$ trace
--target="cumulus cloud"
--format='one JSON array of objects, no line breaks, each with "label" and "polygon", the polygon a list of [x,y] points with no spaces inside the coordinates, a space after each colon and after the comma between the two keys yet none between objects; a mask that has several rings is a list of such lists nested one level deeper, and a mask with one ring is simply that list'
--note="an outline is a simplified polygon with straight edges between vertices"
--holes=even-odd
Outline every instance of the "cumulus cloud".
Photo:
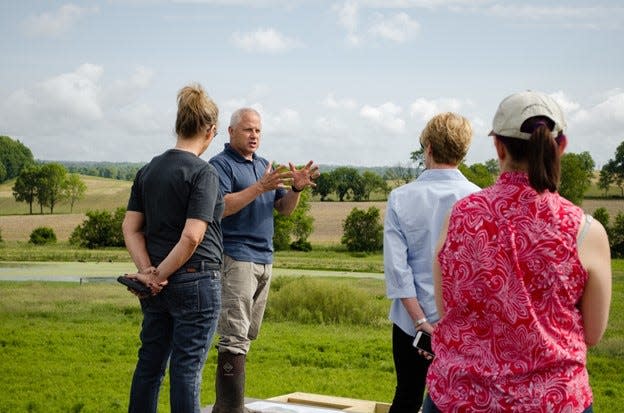
[{"label": "cumulus cloud", "polygon": [[408,14],[401,12],[388,17],[380,14],[376,14],[375,21],[369,31],[375,36],[398,43],[403,43],[412,38],[417,34],[420,29],[419,23],[412,19]]},{"label": "cumulus cloud", "polygon": [[35,36],[55,36],[63,33],[71,29],[74,24],[81,19],[89,15],[99,12],[98,6],[86,7],[82,7],[71,4],[65,4],[55,11],[42,13],[38,15],[28,17],[23,23],[24,30],[29,34]]},{"label": "cumulus cloud", "polygon": [[[86,62],[72,71],[45,79],[29,87],[16,90],[0,101],[0,128],[10,135],[21,138],[32,150],[35,156],[45,159],[67,159],[67,154],[71,153],[73,159],[97,160],[126,160],[149,156],[144,152],[146,147],[154,147],[153,134],[158,133],[168,139],[172,124],[167,115],[157,112],[147,104],[139,102],[142,92],[150,83],[151,69],[139,68],[126,79],[117,80],[110,84],[103,82],[104,67]],[[146,145],[142,138],[148,139]]]},{"label": "cumulus cloud", "polygon": [[275,54],[284,52],[300,46],[300,42],[298,40],[290,38],[280,33],[274,29],[270,28],[266,29],[259,29],[254,32],[249,32],[245,33],[237,32],[233,34],[232,39],[233,44],[239,48],[248,52],[265,53]]},{"label": "cumulus cloud", "polygon": [[102,96],[102,100],[105,105],[113,107],[121,107],[129,104],[135,101],[140,94],[151,84],[154,73],[150,68],[139,66],[134,71],[128,79],[120,79],[116,80],[109,86],[103,90]]},{"label": "cumulus cloud", "polygon": [[399,134],[405,132],[405,121],[399,116],[402,112],[402,108],[391,102],[387,102],[377,107],[366,105],[361,108],[360,115],[362,118],[366,119],[385,131],[395,134]]},{"label": "cumulus cloud", "polygon": [[615,156],[615,152],[619,144],[624,141],[624,97],[624,93],[620,92],[608,96],[605,100],[593,105],[579,106],[574,110],[566,113],[568,124],[568,129],[566,133],[569,139],[568,151],[576,153],[586,151],[590,152],[599,167]]}]

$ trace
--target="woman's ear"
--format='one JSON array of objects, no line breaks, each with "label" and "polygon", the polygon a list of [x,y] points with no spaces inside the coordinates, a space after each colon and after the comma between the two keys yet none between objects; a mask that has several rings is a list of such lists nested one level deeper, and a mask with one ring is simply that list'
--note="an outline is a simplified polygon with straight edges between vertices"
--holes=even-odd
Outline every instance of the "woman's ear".
[{"label": "woman's ear", "polygon": [[559,155],[562,155],[567,145],[567,139],[565,135],[561,134],[558,139]]},{"label": "woman's ear", "polygon": [[499,162],[501,162],[505,160],[507,155],[506,148],[500,139],[499,139],[495,136],[493,136],[494,144],[496,149]]}]

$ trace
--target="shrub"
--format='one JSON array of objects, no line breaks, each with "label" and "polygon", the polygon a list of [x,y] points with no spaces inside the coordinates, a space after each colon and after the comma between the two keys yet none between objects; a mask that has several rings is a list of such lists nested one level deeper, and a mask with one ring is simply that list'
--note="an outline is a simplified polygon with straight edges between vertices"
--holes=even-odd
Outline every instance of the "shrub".
[{"label": "shrub", "polygon": [[271,284],[271,296],[267,309],[267,318],[276,321],[289,321],[307,324],[338,324],[381,325],[387,321],[386,316],[387,302],[383,296],[375,301],[367,291],[347,284],[351,281],[342,281],[321,279],[278,277]]},{"label": "shrub", "polygon": [[624,213],[620,212],[615,218],[613,225],[608,232],[610,236],[611,255],[615,258],[619,258],[624,257]]},{"label": "shrub", "polygon": [[49,227],[39,227],[34,229],[31,233],[29,242],[36,245],[40,245],[51,244],[56,243],[57,239],[55,233],[53,229]]},{"label": "shrub", "polygon": [[373,206],[366,211],[355,208],[352,210],[343,223],[343,236],[340,242],[346,246],[349,251],[356,252],[369,252],[381,250],[383,246],[383,225],[380,221],[380,210]]},{"label": "shrub", "polygon": [[[312,232],[314,219],[310,213],[310,190],[304,190],[300,195],[299,203],[293,212],[288,216],[280,215],[275,210],[273,211],[274,221],[274,228],[273,245],[275,250],[286,250],[290,248],[303,251],[309,251],[312,249],[311,244],[306,240]],[[295,241],[291,243],[293,236]]]},{"label": "shrub", "polygon": [[104,210],[87,211],[87,220],[75,228],[70,237],[70,243],[91,249],[105,247],[115,247],[124,246],[124,241],[121,227],[125,213],[125,208],[119,207],[112,215],[110,211]]}]

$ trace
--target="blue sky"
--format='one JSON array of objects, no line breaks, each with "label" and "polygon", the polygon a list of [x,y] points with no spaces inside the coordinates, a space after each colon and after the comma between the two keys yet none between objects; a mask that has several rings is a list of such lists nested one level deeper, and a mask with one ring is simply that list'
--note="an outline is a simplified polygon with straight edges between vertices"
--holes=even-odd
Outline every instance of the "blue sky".
[{"label": "blue sky", "polygon": [[491,139],[487,137],[496,108],[501,99],[516,91],[531,89],[551,94],[563,107],[568,121],[569,152],[589,151],[599,167],[612,157],[624,134],[624,5],[621,1],[374,0],[318,1],[306,0],[210,0],[2,1],[0,5],[0,51],[4,61],[0,69],[0,134],[18,139],[32,149],[35,158],[48,160],[145,161],[175,144],[174,127],[177,90],[193,81],[202,84],[221,109],[219,135],[203,157],[207,159],[219,151],[226,140],[230,113],[240,106],[253,106],[263,114],[263,136],[259,153],[272,161],[365,166],[389,166],[408,163],[410,152],[419,148],[418,137],[426,121],[437,112],[455,111],[472,120],[475,136],[466,163],[483,162],[495,156]]}]

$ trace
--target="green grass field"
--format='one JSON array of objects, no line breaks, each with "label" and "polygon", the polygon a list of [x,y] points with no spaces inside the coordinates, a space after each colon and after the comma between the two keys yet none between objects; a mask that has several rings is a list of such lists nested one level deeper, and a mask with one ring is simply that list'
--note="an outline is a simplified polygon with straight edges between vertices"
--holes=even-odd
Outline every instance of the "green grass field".
[{"label": "green grass field", "polygon": [[[373,204],[383,210],[384,202],[365,203],[313,203],[312,213],[316,220],[312,252],[283,251],[276,253],[276,274],[296,275],[314,270],[328,272],[323,279],[276,278],[262,331],[249,356],[247,396],[266,398],[297,391],[390,402],[394,387],[390,325],[386,318],[387,308],[383,280],[368,273],[383,273],[382,254],[349,254],[339,246],[342,220],[354,206],[364,209]],[[136,360],[141,316],[137,300],[122,287],[110,283],[0,282],[0,412],[126,412],[129,385]],[[5,240],[0,246],[0,274],[106,276],[133,270],[128,254],[123,248],[88,250],[69,246],[65,240],[89,209],[113,209],[126,203],[130,182],[85,177],[89,190],[87,197],[76,206],[73,214],[59,206],[55,215],[27,215],[27,205],[15,203],[10,192],[10,183],[0,184],[0,229]],[[624,404],[624,260],[613,260],[614,289],[609,327],[602,342],[589,352],[588,367],[595,398],[594,409],[598,412],[618,412]],[[61,240],[58,244],[44,247],[33,246],[26,241],[33,228],[41,225],[52,226]],[[216,354],[212,348],[204,373],[202,401],[206,406],[214,400],[213,378]],[[330,295],[327,306],[345,302],[351,305],[319,309],[309,294],[298,295],[285,287],[290,283],[302,283],[305,290]],[[604,205],[613,217],[624,208],[622,199],[590,199],[582,205],[589,213]],[[167,381],[165,381],[158,411],[169,411]]]},{"label": "green grass field", "polygon": [[[26,282],[0,282],[0,363],[3,373],[0,377],[0,412],[121,412],[126,410],[129,386],[136,359],[141,316],[137,299],[120,286],[109,284],[94,284]],[[385,298],[383,281],[378,279],[344,279],[277,278],[274,283],[266,319],[260,336],[249,355],[247,396],[263,399],[297,391],[387,402],[391,400],[394,385],[390,323],[385,319],[388,303]],[[595,398],[594,409],[598,412],[618,412],[624,402],[624,261],[614,260],[614,289],[610,322],[604,340],[589,352],[588,367]],[[335,323],[318,322],[336,313],[335,303],[314,309],[309,301],[288,292],[286,286],[293,283],[305,283],[301,286],[312,295],[321,291],[334,298],[341,298],[340,307],[345,309]],[[212,404],[214,398],[213,382],[216,354],[212,348],[203,374],[202,405]],[[168,384],[165,380],[159,407],[160,412],[168,411]],[[297,306],[301,311],[284,311]]]}]

